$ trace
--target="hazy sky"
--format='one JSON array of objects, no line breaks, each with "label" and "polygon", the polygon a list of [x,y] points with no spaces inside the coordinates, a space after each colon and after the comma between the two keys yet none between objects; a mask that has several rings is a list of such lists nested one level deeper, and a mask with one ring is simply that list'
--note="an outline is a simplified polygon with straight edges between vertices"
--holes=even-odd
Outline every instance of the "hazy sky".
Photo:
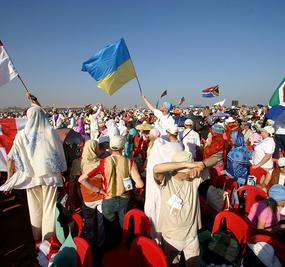
[{"label": "hazy sky", "polygon": [[[97,87],[95,80],[87,73],[81,71],[82,63],[103,47],[123,37],[127,44],[143,89],[145,94],[154,102],[164,89],[169,90],[166,98],[176,104],[183,95],[186,99],[186,104],[211,104],[226,97],[228,106],[233,98],[245,104],[267,103],[276,87],[285,76],[285,21],[284,16],[285,0],[195,0],[171,0],[114,0],[108,1],[84,0],[80,1],[64,0],[1,0],[0,36],[18,71],[30,89],[44,105],[77,105],[101,102],[109,106],[116,104],[123,106],[142,105],[136,81],[132,81],[110,97]],[[23,95],[24,91],[19,81],[16,79],[0,88],[0,106],[26,105]],[[201,98],[201,90],[216,84],[220,85],[221,97],[213,99]]]}]

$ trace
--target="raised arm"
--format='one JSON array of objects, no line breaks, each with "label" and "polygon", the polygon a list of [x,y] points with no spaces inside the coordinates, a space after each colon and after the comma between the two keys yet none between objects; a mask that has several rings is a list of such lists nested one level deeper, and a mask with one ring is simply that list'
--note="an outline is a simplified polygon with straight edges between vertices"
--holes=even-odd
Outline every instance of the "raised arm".
[{"label": "raised arm", "polygon": [[25,93],[27,100],[31,101],[31,103],[41,107],[41,105],[35,96],[28,92]]},{"label": "raised arm", "polygon": [[95,114],[96,119],[99,115],[102,109],[102,104],[100,104]]},{"label": "raised arm", "polygon": [[148,101],[144,95],[141,95],[144,102],[148,109],[150,109],[152,111],[155,109],[152,104]]},{"label": "raised arm", "polygon": [[162,181],[164,177],[164,173],[172,171],[174,171],[187,168],[190,169],[199,167],[202,164],[199,162],[170,162],[168,163],[164,163],[155,165],[153,170],[154,174],[154,178],[156,182],[156,183],[161,184]]}]

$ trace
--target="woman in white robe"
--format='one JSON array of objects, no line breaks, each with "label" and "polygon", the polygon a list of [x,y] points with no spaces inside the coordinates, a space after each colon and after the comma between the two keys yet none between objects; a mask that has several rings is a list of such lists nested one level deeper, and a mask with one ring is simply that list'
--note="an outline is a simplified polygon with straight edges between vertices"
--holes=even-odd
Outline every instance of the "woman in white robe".
[{"label": "woman in white robe", "polygon": [[[43,239],[54,233],[55,221],[55,210],[57,194],[57,187],[63,185],[61,173],[66,170],[66,162],[62,143],[58,136],[49,123],[45,113],[39,105],[28,109],[27,114],[27,122],[24,129],[18,132],[16,136],[12,147],[8,157],[7,170],[8,168],[8,178],[5,184],[0,187],[0,191],[8,191],[12,189],[26,189],[31,223],[34,237],[35,240]],[[16,170],[13,174],[15,164]]]}]

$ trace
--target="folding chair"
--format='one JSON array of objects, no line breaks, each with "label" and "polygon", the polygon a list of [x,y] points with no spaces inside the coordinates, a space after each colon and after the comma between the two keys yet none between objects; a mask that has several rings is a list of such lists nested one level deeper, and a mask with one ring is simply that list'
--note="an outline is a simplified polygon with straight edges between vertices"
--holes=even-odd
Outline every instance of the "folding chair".
[{"label": "folding chair", "polygon": [[241,210],[240,212],[245,215],[248,215],[253,204],[261,200],[263,200],[267,198],[267,193],[261,189],[255,186],[245,185],[243,186],[242,186],[237,190],[239,201],[239,206],[243,205],[245,206],[240,209]]},{"label": "folding chair", "polygon": [[130,248],[130,258],[131,266],[144,267],[167,267],[167,262],[165,254],[163,252],[156,242],[148,238],[141,236],[133,241]]},{"label": "folding chair", "polygon": [[75,245],[76,243],[76,249],[78,256],[77,266],[80,267],[91,267],[92,265],[92,259],[93,257],[91,248],[89,244],[85,239],[79,237],[75,237],[73,238]]}]

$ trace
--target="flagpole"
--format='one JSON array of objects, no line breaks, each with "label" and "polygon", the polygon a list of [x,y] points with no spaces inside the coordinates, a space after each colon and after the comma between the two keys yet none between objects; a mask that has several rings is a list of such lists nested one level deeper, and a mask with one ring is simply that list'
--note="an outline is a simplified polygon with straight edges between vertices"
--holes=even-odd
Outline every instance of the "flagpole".
[{"label": "flagpole", "polygon": [[26,92],[30,94],[30,92],[24,82],[19,74],[18,73],[18,77],[24,88]]},{"label": "flagpole", "polygon": [[141,96],[142,94],[142,89],[138,78],[136,74],[136,78],[139,88]]}]

